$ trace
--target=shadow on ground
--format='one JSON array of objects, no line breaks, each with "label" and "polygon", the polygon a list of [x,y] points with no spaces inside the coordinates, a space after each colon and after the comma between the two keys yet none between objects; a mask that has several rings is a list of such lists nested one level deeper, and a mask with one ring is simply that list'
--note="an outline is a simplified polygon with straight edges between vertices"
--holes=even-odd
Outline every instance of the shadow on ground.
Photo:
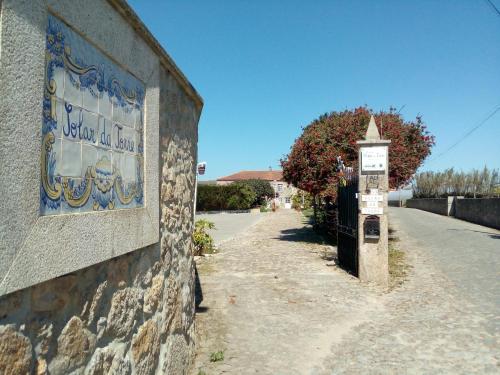
[{"label": "shadow on ground", "polygon": [[332,262],[333,263],[328,265],[340,267],[338,260],[336,245],[336,240],[325,234],[319,233],[309,225],[306,226],[299,228],[288,229],[282,230],[280,236],[275,238],[282,241],[301,242],[311,244],[326,245],[322,250],[317,252],[321,259],[328,262]]},{"label": "shadow on ground", "polygon": [[312,243],[317,244],[333,244],[324,238],[313,231],[312,227],[303,227],[299,228],[288,229],[282,230],[280,236],[275,238],[283,241],[300,242]]},{"label": "shadow on ground", "polygon": [[490,237],[494,239],[500,239],[500,234],[498,234],[490,232],[482,231],[467,229],[447,229],[450,231],[466,231],[473,232],[477,233],[486,234]]},{"label": "shadow on ground", "polygon": [[195,306],[196,312],[205,312],[208,309],[204,310],[203,311],[204,307],[199,307],[203,300],[203,293],[197,267],[196,262],[194,262],[195,278]]}]

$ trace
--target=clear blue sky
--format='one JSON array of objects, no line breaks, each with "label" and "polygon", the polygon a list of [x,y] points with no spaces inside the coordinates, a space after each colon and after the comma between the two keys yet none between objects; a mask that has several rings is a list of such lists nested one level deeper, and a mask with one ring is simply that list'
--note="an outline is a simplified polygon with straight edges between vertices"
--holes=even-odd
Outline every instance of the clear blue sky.
[{"label": "clear blue sky", "polygon": [[[500,167],[500,112],[457,146],[439,158],[435,158],[500,105],[500,17],[485,0],[380,1],[212,0],[141,1],[132,0],[131,5],[206,101],[199,128],[199,160],[207,161],[207,173],[203,179],[212,179],[241,170],[279,168],[279,158],[287,153],[302,127],[324,112],[344,109],[366,104],[374,110],[405,106],[401,112],[408,120],[420,113],[437,140],[433,154],[420,170],[441,169],[452,166],[460,168]],[[500,0],[492,1],[500,8]]]}]

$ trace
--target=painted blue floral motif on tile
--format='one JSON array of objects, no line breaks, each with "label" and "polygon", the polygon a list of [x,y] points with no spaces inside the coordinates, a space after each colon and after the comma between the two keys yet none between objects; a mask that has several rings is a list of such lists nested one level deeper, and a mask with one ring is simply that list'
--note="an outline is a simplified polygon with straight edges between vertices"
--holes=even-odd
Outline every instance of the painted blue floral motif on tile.
[{"label": "painted blue floral motif on tile", "polygon": [[58,18],[49,14],[46,36],[46,68],[43,107],[40,200],[40,213],[44,215],[142,207],[144,202],[143,189],[143,132],[144,84],[129,73],[118,66]]}]

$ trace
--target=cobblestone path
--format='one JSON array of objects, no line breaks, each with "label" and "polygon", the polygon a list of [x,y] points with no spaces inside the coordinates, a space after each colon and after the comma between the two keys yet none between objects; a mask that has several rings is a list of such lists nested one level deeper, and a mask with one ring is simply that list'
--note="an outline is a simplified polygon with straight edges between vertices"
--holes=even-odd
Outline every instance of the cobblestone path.
[{"label": "cobblestone path", "polygon": [[[362,283],[335,266],[332,260],[335,249],[322,243],[302,222],[301,216],[295,212],[282,210],[267,217],[236,238],[224,244],[220,255],[197,262],[204,295],[201,311],[197,313],[198,347],[192,374],[287,374],[470,374],[499,373],[498,359],[498,339],[485,328],[485,317],[470,302],[459,297],[453,286],[436,268],[404,233],[398,233],[412,267],[407,282],[388,293]],[[224,350],[224,360],[210,363],[210,353]]]}]

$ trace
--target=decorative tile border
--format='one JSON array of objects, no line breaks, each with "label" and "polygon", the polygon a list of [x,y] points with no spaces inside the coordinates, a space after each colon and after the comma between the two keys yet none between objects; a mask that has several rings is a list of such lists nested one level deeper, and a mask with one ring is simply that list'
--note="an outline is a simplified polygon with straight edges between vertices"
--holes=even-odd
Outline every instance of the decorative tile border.
[{"label": "decorative tile border", "polygon": [[144,137],[143,117],[144,111],[144,84],[112,62],[88,42],[53,15],[49,15],[46,37],[46,66],[43,111],[40,199],[40,214],[45,215],[140,207],[144,205],[143,187],[144,183],[143,141]]}]

